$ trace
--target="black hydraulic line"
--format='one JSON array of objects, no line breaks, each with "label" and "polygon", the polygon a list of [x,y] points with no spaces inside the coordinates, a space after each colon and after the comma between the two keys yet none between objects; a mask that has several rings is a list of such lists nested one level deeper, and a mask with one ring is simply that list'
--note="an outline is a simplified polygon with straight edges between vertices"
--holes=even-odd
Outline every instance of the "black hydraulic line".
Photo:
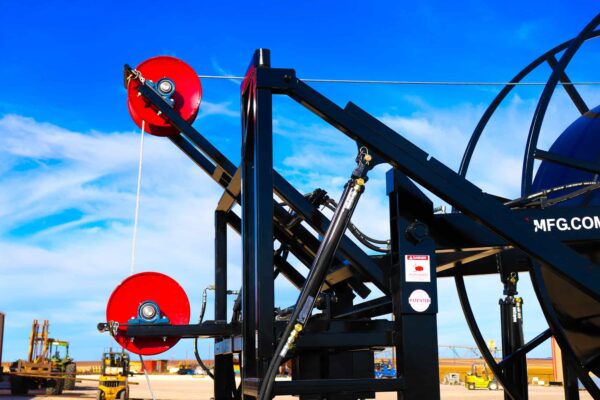
[{"label": "black hydraulic line", "polygon": [[293,347],[298,336],[309,319],[328,270],[363,191],[369,162],[371,158],[363,146],[356,159],[357,165],[345,187],[340,200],[341,206],[337,207],[317,252],[309,273],[299,295],[296,305],[275,350],[260,388],[258,398],[260,400],[272,400],[275,378],[279,367],[285,358],[289,349]]},{"label": "black hydraulic line", "polygon": [[592,191],[600,188],[600,183],[597,183],[596,185],[585,187],[568,194],[555,198],[548,200],[544,203],[544,206],[551,206],[563,202],[567,201],[571,199],[588,193]]},{"label": "black hydraulic line", "polygon": [[[383,240],[372,238],[360,231],[351,221],[348,226],[349,230],[355,229],[358,232],[360,236],[371,242],[379,244],[389,245],[390,244],[390,240]],[[328,201],[326,205],[333,211],[335,211],[335,209],[338,205],[336,201],[332,199],[328,199]]]},{"label": "black hydraulic line", "polygon": [[[326,205],[331,200],[328,196],[326,191],[322,189],[318,188],[313,191],[309,193],[303,195],[313,206],[317,208],[322,205]],[[289,211],[292,216],[286,226],[288,229],[304,220],[300,214],[293,212],[293,208],[283,201],[281,204],[289,206]]]},{"label": "black hydraulic line", "polygon": [[242,292],[242,288],[240,288],[234,301],[234,303],[232,309],[232,315],[231,322],[233,323],[238,322],[240,321],[241,311],[241,304],[242,298],[241,300]]},{"label": "black hydraulic line", "polygon": [[198,338],[194,338],[194,354],[197,361],[199,365],[205,372],[210,378],[214,380],[214,375],[206,365],[201,358],[199,354],[198,345]]},{"label": "black hydraulic line", "polygon": [[[563,201],[573,198],[592,190],[600,188],[600,182],[594,181],[587,181],[581,182],[567,184],[547,189],[503,203],[504,205],[512,208],[522,206],[526,206],[534,204],[536,200],[541,197],[545,197],[549,194],[564,190],[580,187],[584,187],[585,191],[581,192],[579,191],[570,193],[559,198],[566,197]],[[554,201],[557,199],[553,199],[550,201]]]},{"label": "black hydraulic line", "polygon": [[[210,378],[214,380],[214,374],[210,370],[204,363],[199,354],[198,345],[198,336],[194,340],[194,354],[197,361],[199,365],[205,372]],[[201,309],[199,317],[199,324],[203,322],[203,320],[206,308],[207,298],[207,290],[214,290],[214,285],[210,285],[205,287],[203,291]]]},{"label": "black hydraulic line", "polygon": [[372,250],[383,253],[390,253],[390,249],[377,246],[373,244],[360,234],[361,232],[357,230],[356,230],[355,226],[350,227],[350,225],[348,228],[361,243]]},{"label": "black hydraulic line", "polygon": [[[389,246],[390,242],[389,240],[380,240],[372,238],[368,236],[358,229],[354,224],[350,222],[348,226],[348,230],[364,245],[372,250],[379,252],[385,253],[389,253],[390,251],[389,247],[385,248],[379,247],[373,243],[384,244]],[[334,200],[330,199],[325,205],[326,207],[335,212],[337,204]]]},{"label": "black hydraulic line", "polygon": [[[198,345],[198,337],[194,337],[194,354],[197,361],[199,365],[205,372],[210,378],[214,380],[214,375],[206,365],[201,358],[199,354]],[[204,317],[206,309],[207,299],[207,290],[215,290],[215,285],[209,285],[204,288],[202,297],[201,310],[199,316],[199,324],[202,324]],[[226,294],[238,294],[238,299],[242,291],[228,290]],[[235,309],[234,312],[235,315]]]}]

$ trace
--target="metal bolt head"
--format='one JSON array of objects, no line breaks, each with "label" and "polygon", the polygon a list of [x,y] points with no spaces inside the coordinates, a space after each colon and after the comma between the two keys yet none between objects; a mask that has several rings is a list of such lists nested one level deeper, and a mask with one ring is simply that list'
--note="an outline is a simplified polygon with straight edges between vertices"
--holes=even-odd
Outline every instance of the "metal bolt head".
[{"label": "metal bolt head", "polygon": [[159,83],[158,88],[161,92],[166,94],[171,92],[173,88],[173,83],[168,80],[163,80]]},{"label": "metal bolt head", "polygon": [[419,221],[415,221],[409,225],[406,230],[406,235],[408,239],[416,243],[418,243],[425,239],[429,235],[428,226],[423,223]]},{"label": "metal bolt head", "polygon": [[155,317],[157,313],[156,307],[151,304],[147,304],[143,306],[141,310],[141,314],[144,319],[151,319]]}]

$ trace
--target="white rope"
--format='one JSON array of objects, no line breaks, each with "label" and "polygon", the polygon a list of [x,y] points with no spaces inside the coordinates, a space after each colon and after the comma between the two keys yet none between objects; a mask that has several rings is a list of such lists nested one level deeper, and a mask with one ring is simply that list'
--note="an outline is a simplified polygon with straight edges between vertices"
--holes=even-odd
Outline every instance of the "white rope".
[{"label": "white rope", "polygon": [[147,383],[151,396],[152,400],[155,400],[155,396],[153,391],[152,388],[148,374],[144,364],[144,363],[141,353],[139,356],[140,360],[145,376]]},{"label": "white rope", "polygon": [[140,147],[139,158],[138,175],[137,188],[135,209],[134,222],[132,242],[131,263],[130,268],[130,275],[134,275],[136,257],[137,237],[139,214],[141,184],[142,174],[143,158],[144,138],[144,134],[145,122],[146,121],[142,120]]},{"label": "white rope", "polygon": [[[139,216],[139,211],[141,186],[143,159],[144,140],[145,120],[142,120],[139,157],[138,174],[136,198],[134,221],[132,244],[131,264],[130,269],[130,275],[134,275],[136,257],[137,235]],[[139,357],[150,393],[152,400],[155,400],[155,396],[151,384],[141,353]]]}]

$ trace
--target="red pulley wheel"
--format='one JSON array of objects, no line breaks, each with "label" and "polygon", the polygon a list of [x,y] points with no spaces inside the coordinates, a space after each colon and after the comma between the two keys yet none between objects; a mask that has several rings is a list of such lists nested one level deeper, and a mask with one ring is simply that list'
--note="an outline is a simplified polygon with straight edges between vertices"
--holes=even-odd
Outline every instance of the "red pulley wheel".
[{"label": "red pulley wheel", "polygon": [[168,350],[178,342],[179,338],[167,337],[165,341],[162,337],[144,337],[132,338],[125,335],[126,329],[125,325],[133,318],[138,318],[138,309],[142,303],[150,301],[157,305],[160,310],[160,318],[168,318],[170,325],[188,324],[190,319],[190,306],[189,301],[182,287],[173,279],[163,274],[155,272],[143,272],[129,277],[115,288],[108,302],[106,312],[106,320],[118,322],[119,326],[115,339],[122,347],[134,353],[144,355],[152,355],[161,353]]},{"label": "red pulley wheel", "polygon": [[[176,58],[168,56],[159,56],[145,60],[136,67],[145,80],[150,80],[155,84],[164,79],[170,80],[174,85],[175,90],[170,97],[173,101],[173,107],[183,119],[190,123],[194,121],[198,112],[202,95],[202,87],[197,74],[189,65]],[[141,83],[137,79],[132,79],[127,86],[128,109],[135,123],[141,128],[145,120],[145,131],[157,136],[170,136],[175,135],[179,132],[164,116],[158,115],[157,110],[151,106],[148,100],[143,96],[138,96],[138,89]]]}]

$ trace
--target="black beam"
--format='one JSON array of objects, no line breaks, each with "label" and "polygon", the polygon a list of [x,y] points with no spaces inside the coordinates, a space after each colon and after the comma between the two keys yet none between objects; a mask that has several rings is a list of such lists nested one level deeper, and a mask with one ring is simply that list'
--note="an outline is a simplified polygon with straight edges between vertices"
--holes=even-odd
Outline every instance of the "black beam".
[{"label": "black beam", "polygon": [[548,161],[554,163],[559,164],[564,166],[581,170],[595,174],[600,174],[600,164],[594,162],[590,162],[561,155],[537,149],[532,153],[534,158]]},{"label": "black beam", "polygon": [[[564,206],[539,209],[524,209],[510,210],[515,218],[525,222],[528,227],[528,231],[540,237],[545,233],[549,233],[562,242],[575,242],[596,241],[600,240],[600,207],[579,207]],[[437,250],[452,250],[457,249],[466,250],[508,246],[511,243],[504,238],[478,223],[468,216],[460,213],[435,214],[431,226],[431,233],[435,240]]]},{"label": "black beam", "polygon": [[394,332],[391,328],[390,330],[376,330],[368,332],[350,332],[342,333],[338,332],[326,333],[306,333],[299,337],[297,343],[297,348],[301,350],[308,349],[333,348],[341,350],[350,348],[355,349],[363,349],[377,347],[389,347],[395,345],[394,336]]},{"label": "black beam", "polygon": [[551,337],[552,337],[552,333],[550,329],[548,329],[543,332],[511,354],[499,362],[499,366],[503,367],[506,365],[512,363],[516,359],[523,356],[532,350]]},{"label": "black beam", "polygon": [[[226,190],[231,181],[235,184],[234,177],[237,171],[231,162],[227,162],[224,166],[214,164],[207,156],[213,153],[206,153],[201,144],[207,141],[201,134],[185,121],[178,116],[174,116],[176,120],[172,124],[185,133],[170,138],[173,143],[219,184]],[[329,220],[323,215],[291,185],[280,175],[274,170],[274,184],[276,192],[285,199],[293,198],[301,203],[290,203],[297,213],[306,216],[318,213],[319,226],[316,226],[312,219],[306,222],[319,232],[328,226]],[[354,268],[360,271],[365,268],[363,275],[369,276],[372,281],[385,292],[386,283],[377,267],[360,248],[345,236],[340,245],[340,253],[352,263]],[[308,244],[314,255],[318,247],[318,240],[307,230],[299,224],[295,224],[293,236],[304,237],[304,242]],[[232,191],[224,193],[220,207],[224,209],[231,206],[230,199],[236,197],[239,202],[236,188],[232,185]],[[274,200],[275,216],[281,220],[288,220],[289,214],[278,204]],[[154,105],[163,112],[170,108],[160,97],[150,95]],[[351,284],[361,297],[366,297],[370,290],[364,285],[355,282]],[[294,253],[308,267],[312,261],[305,261],[301,255]],[[210,158],[220,159],[224,157],[220,152]],[[335,261],[340,264],[341,259]],[[297,212],[302,209],[302,213]]]},{"label": "black beam", "polygon": [[436,195],[542,262],[548,265],[566,279],[595,298],[600,298],[600,268],[571,250],[549,235],[534,235],[528,228],[526,223],[514,217],[506,206],[482,194],[480,189],[422,150],[381,122],[350,102],[344,110],[298,79],[290,79],[288,92],[290,96],[319,115],[325,120],[353,139],[362,144]]},{"label": "black beam", "polygon": [[[290,381],[276,381],[274,388],[274,395],[298,395],[335,393],[341,395],[345,393],[354,394],[354,393],[385,392],[401,391],[405,386],[404,381],[400,378],[394,379],[310,379]],[[244,395],[257,396],[260,383],[257,379],[249,379],[245,380]]]},{"label": "black beam", "polygon": [[[274,178],[275,190],[278,195],[284,199],[288,205],[310,225],[322,235],[328,228],[330,221],[300,193],[288,182],[275,171]],[[388,291],[388,285],[383,270],[368,257],[348,236],[344,235],[340,244],[339,252],[348,260],[357,271],[361,273],[381,290],[385,293]]]},{"label": "black beam", "polygon": [[[274,201],[274,207],[275,221],[279,223],[274,227],[277,239],[281,239],[285,236],[286,242],[294,244],[291,248],[292,253],[306,266],[310,266],[319,244],[318,240],[305,228],[300,224],[296,224],[292,227],[287,227],[286,223],[290,218],[290,214],[285,211],[281,205]],[[239,202],[237,177],[239,173],[237,169],[232,179],[226,172],[222,174],[215,174],[215,167],[198,148],[184,137],[180,135],[170,139],[199,166],[215,179],[220,185],[226,189],[220,201],[218,209],[226,210],[232,206],[231,201],[234,197]],[[360,255],[361,250],[351,241],[345,245],[351,246],[348,251],[353,261],[366,263],[367,268],[378,273],[375,267]],[[367,286],[355,279],[347,283],[364,299],[370,292]],[[315,208],[288,183],[287,187],[293,189],[295,198],[303,202],[303,210]],[[230,221],[237,233],[241,235],[241,220],[234,213],[228,213],[236,221]],[[282,183],[286,180],[275,172],[275,181]],[[337,258],[336,263],[341,264],[342,260]],[[329,277],[326,281],[338,281]],[[200,135],[197,131],[194,135]],[[227,185],[231,185],[229,191]]]},{"label": "black beam", "polygon": [[256,70],[270,68],[269,54],[268,50],[259,49],[255,53],[242,88],[242,156],[241,167],[242,249],[243,259],[242,268],[243,282],[242,313],[243,319],[242,386],[248,377],[263,377],[273,354],[274,334],[274,317],[273,242],[273,176],[272,133],[272,97],[268,89],[256,89]]},{"label": "black beam", "polygon": [[[438,308],[435,254],[435,243],[428,233],[429,229],[426,223],[433,215],[433,205],[408,178],[395,168],[386,173],[386,185],[389,201],[392,265],[390,275],[392,308],[398,339],[396,345],[397,363],[396,367],[397,375],[404,378],[406,385],[405,391],[397,393],[398,400],[440,399],[437,329],[436,319]],[[421,266],[417,272],[416,266]]]},{"label": "black beam", "polygon": [[277,395],[296,395],[309,394],[332,393],[340,395],[347,393],[392,392],[404,389],[404,380],[398,378],[394,379],[316,379],[292,381],[276,381],[274,393]]},{"label": "black beam", "polygon": [[238,333],[238,335],[215,340],[215,355],[224,354],[230,354],[238,352],[241,352],[242,348],[242,337]]},{"label": "black beam", "polygon": [[334,314],[332,318],[341,319],[370,318],[390,313],[392,312],[392,304],[391,300],[387,295],[379,298],[368,301],[355,305],[351,308],[340,313]]},{"label": "black beam", "polygon": [[238,168],[226,188],[221,197],[218,203],[217,210],[222,211],[229,211],[233,208],[235,204],[239,202],[239,198],[241,190],[241,180],[240,169]]},{"label": "black beam", "polygon": [[214,316],[215,320],[227,320],[227,222],[226,213],[223,211],[215,211],[215,237],[214,241],[215,251],[215,306]]},{"label": "black beam", "polygon": [[[576,89],[572,82],[567,75],[563,70],[560,79],[563,87],[580,113],[583,114],[589,111],[589,107],[588,107],[579,93]],[[557,67],[558,61],[553,54],[548,55],[547,61],[550,66],[553,70]]]},{"label": "black beam", "polygon": [[579,382],[576,373],[570,363],[567,355],[563,354],[562,358],[563,378],[563,385],[565,397],[565,400],[580,400],[579,391]]},{"label": "black beam", "polygon": [[239,327],[222,321],[206,321],[199,324],[181,325],[151,325],[133,324],[127,326],[126,337],[169,337],[192,338],[198,337],[207,338],[211,338],[225,336],[230,336],[234,333],[239,331]]},{"label": "black beam", "polygon": [[274,263],[278,270],[299,290],[304,285],[305,279],[295,268],[279,255],[274,255]]}]

